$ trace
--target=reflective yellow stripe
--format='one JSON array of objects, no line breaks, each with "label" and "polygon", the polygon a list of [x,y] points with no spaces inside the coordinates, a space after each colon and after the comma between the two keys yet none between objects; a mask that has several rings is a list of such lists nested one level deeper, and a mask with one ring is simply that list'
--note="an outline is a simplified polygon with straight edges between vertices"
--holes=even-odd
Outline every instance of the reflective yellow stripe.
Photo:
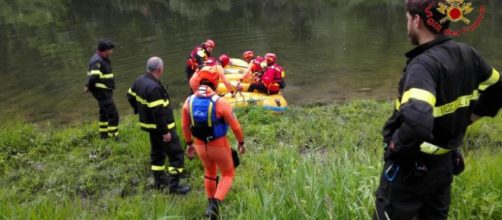
[{"label": "reflective yellow stripe", "polygon": [[109,126],[108,129],[110,131],[118,130],[118,127],[116,126]]},{"label": "reflective yellow stripe", "polygon": [[98,88],[109,89],[105,84],[100,83],[96,83],[95,86],[96,87]]},{"label": "reflective yellow stripe", "polygon": [[172,129],[176,126],[175,122],[172,123],[167,126],[168,129]]},{"label": "reflective yellow stripe", "polygon": [[[459,97],[454,101],[437,107],[432,106],[434,107],[433,112],[433,116],[437,118],[449,114],[456,112],[459,108],[470,107],[471,101],[478,100],[480,96],[479,90],[480,90],[483,91],[487,89],[490,86],[496,83],[500,80],[500,73],[496,70],[494,68],[492,74],[489,79],[481,83],[478,90],[473,90],[472,94]],[[395,104],[396,110],[399,110],[401,105],[407,102],[411,98],[417,99],[430,103],[428,104],[435,103],[436,99],[431,93],[424,90],[411,92],[410,91],[415,89],[411,89],[404,94],[402,100],[403,100],[400,104],[398,99]],[[420,88],[416,90],[421,90]],[[421,97],[423,98],[416,98]]]},{"label": "reflective yellow stripe", "polygon": [[106,128],[99,128],[99,132],[108,132],[108,129]]},{"label": "reflective yellow stripe", "polygon": [[[157,125],[156,124],[152,124],[140,123],[140,126],[144,128],[152,129],[156,129],[157,127]],[[173,123],[172,123],[168,125],[167,126],[168,129],[173,129],[175,126],[176,125],[174,121]]]},{"label": "reflective yellow stripe", "polygon": [[158,127],[154,124],[152,124],[140,123],[140,126],[144,128],[156,129]]},{"label": "reflective yellow stripe", "polygon": [[441,117],[445,115],[453,113],[459,109],[460,108],[466,107],[470,106],[471,101],[473,100],[477,100],[479,97],[479,93],[476,89],[471,95],[462,96],[458,98],[454,101],[444,105],[437,107],[435,107],[433,113],[434,117]]},{"label": "reflective yellow stripe", "polygon": [[180,174],[182,173],[184,169],[182,168],[168,167],[168,172],[171,174]]},{"label": "reflective yellow stripe", "polygon": [[193,95],[190,99],[189,106],[189,111],[191,119],[191,123],[193,127],[194,126],[194,122],[193,111],[192,107],[193,105],[194,96]]},{"label": "reflective yellow stripe", "polygon": [[134,92],[133,92],[131,88],[128,91],[128,93],[136,98],[137,102],[138,102],[144,105],[147,105],[147,107],[152,108],[156,107],[160,105],[161,105],[164,107],[168,106],[169,104],[169,100],[165,99],[165,100],[163,99],[151,102],[148,102],[139,96]]},{"label": "reflective yellow stripe", "polygon": [[164,107],[168,106],[169,102],[169,100],[166,100],[163,99],[159,100],[145,104],[150,108],[154,108],[154,107],[162,105]]},{"label": "reflective yellow stripe", "polygon": [[[470,95],[462,96],[458,98],[454,101],[444,105],[436,107],[434,107],[433,112],[433,116],[437,118],[437,117],[441,117],[445,115],[453,113],[460,108],[466,107],[470,106],[470,102],[479,98],[479,92],[480,91],[476,90]],[[395,109],[399,111],[401,103],[400,104],[398,99],[395,103]]]},{"label": "reflective yellow stripe", "polygon": [[118,130],[117,132],[109,132],[108,135],[110,137],[117,137],[119,134]]},{"label": "reflective yellow stripe", "polygon": [[151,170],[156,171],[161,171],[165,170],[165,166],[160,166],[152,165],[151,168]]},{"label": "reflective yellow stripe", "polygon": [[99,122],[99,126],[107,126],[108,124],[108,122]]},{"label": "reflective yellow stripe", "polygon": [[88,75],[100,75],[101,77],[102,73],[100,70],[91,70],[92,71],[88,72]]},{"label": "reflective yellow stripe", "polygon": [[140,104],[148,105],[148,102],[140,97],[134,92],[133,92],[131,88],[130,88],[128,92],[130,94],[136,98],[137,102],[142,103]]},{"label": "reflective yellow stripe", "polygon": [[433,144],[426,142],[425,142],[420,145],[420,151],[427,154],[436,155],[440,155],[445,154],[451,151],[451,149],[448,149],[442,148]]},{"label": "reflective yellow stripe", "polygon": [[99,78],[107,78],[107,79],[115,77],[114,76],[114,74],[113,73],[109,73],[107,74],[101,74]]},{"label": "reflective yellow stripe", "polygon": [[436,97],[430,92],[426,90],[414,88],[412,88],[405,92],[401,100],[401,105],[405,104],[406,103],[411,99],[414,99],[422,101],[427,103],[432,107],[434,107],[436,102]]},{"label": "reflective yellow stripe", "polygon": [[208,125],[210,127],[212,127],[212,114],[213,106],[213,102],[211,102],[209,103],[208,112],[208,117],[207,115]]},{"label": "reflective yellow stripe", "polygon": [[493,69],[492,73],[489,79],[483,82],[479,85],[479,90],[483,91],[487,89],[490,86],[498,82],[500,78],[500,76],[499,72],[495,69]]}]

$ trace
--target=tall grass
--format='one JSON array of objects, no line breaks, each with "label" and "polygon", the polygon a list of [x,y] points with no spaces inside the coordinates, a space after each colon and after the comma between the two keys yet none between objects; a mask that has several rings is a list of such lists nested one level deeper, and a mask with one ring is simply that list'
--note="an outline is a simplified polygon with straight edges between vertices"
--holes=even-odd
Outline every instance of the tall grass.
[{"label": "tall grass", "polygon": [[[380,128],[391,111],[391,104],[386,102],[366,101],[353,101],[344,104],[306,107],[293,107],[281,116],[258,109],[243,109],[236,112],[245,130],[248,153],[242,157],[242,166],[238,168],[233,188],[223,205],[223,219],[369,219],[373,211],[374,192],[376,188],[382,163]],[[123,119],[121,126],[122,141],[118,142],[98,140],[96,133],[97,124],[84,124],[78,127],[59,128],[51,125],[34,125],[12,122],[1,125],[0,137],[0,219],[200,219],[206,204],[202,181],[203,177],[202,166],[198,160],[186,162],[191,174],[187,181],[194,189],[188,196],[175,196],[153,190],[149,169],[149,148],[147,135],[138,129],[135,117],[130,116]],[[487,119],[473,125],[467,136],[466,149],[467,170],[453,183],[453,199],[450,214],[451,219],[502,219],[502,178],[499,174],[502,161],[502,117]]]}]

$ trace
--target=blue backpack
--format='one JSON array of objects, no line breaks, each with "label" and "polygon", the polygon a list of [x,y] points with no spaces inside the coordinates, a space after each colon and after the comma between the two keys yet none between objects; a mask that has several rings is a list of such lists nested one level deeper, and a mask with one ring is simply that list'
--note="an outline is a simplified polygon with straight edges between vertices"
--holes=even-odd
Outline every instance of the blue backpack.
[{"label": "blue backpack", "polygon": [[189,99],[189,110],[192,124],[190,128],[193,136],[207,143],[208,142],[224,136],[226,135],[228,130],[228,126],[223,117],[217,119],[216,112],[216,104],[219,98],[217,95],[210,97],[199,97],[193,94]]}]

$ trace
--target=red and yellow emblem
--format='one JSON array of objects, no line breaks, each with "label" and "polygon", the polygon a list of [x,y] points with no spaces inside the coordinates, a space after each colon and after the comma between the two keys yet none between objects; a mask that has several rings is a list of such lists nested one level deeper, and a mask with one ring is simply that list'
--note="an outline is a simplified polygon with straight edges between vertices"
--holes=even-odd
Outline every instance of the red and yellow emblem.
[{"label": "red and yellow emblem", "polygon": [[446,3],[439,3],[439,7],[437,9],[440,13],[446,15],[446,17],[445,17],[440,20],[441,25],[442,24],[448,21],[456,22],[461,21],[465,23],[466,24],[470,24],[470,20],[465,17],[465,15],[469,14],[475,9],[472,7],[472,3],[464,3],[464,0],[446,0]]}]

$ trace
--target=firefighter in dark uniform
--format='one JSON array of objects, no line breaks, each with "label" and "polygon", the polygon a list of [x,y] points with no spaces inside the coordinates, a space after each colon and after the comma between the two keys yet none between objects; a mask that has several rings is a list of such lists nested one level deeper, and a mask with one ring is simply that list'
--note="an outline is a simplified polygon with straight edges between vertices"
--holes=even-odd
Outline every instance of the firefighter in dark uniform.
[{"label": "firefighter in dark uniform", "polygon": [[103,139],[110,137],[118,138],[119,130],[118,132],[119,115],[113,100],[113,91],[115,88],[114,75],[111,67],[111,63],[109,59],[113,52],[115,46],[111,41],[103,39],[98,42],[96,53],[91,58],[89,62],[88,73],[88,80],[83,91],[87,92],[91,92],[94,98],[98,101],[99,107],[99,127],[100,137]]},{"label": "firefighter in dark uniform", "polygon": [[[181,147],[179,139],[175,127],[175,122],[169,96],[159,80],[162,75],[164,70],[163,61],[157,57],[151,57],[147,63],[147,72],[139,77],[133,84],[127,93],[128,100],[133,109],[135,114],[139,114],[140,125],[143,130],[149,132],[151,147],[151,170],[153,174],[156,188],[161,189],[168,188],[170,193],[179,194],[187,194],[191,187],[180,185],[180,181],[181,175],[184,171],[184,151]],[[167,169],[168,175],[166,173],[166,168],[165,164],[166,154],[169,161],[169,165]]]},{"label": "firefighter in dark uniform", "polygon": [[399,84],[399,93],[394,112],[385,125],[383,131],[385,146],[384,165],[379,187],[376,194],[376,211],[373,219],[447,219],[450,202],[451,183],[454,175],[460,174],[464,167],[463,158],[458,149],[462,144],[467,127],[480,117],[496,115],[502,106],[502,83],[499,72],[488,65],[475,49],[465,44],[455,42],[441,34],[444,29],[448,28],[448,24],[443,25],[442,29],[435,29],[427,25],[428,17],[438,21],[443,17],[435,10],[438,1],[426,0],[407,0],[408,35],[413,44],[418,46],[406,54],[408,61]]}]

